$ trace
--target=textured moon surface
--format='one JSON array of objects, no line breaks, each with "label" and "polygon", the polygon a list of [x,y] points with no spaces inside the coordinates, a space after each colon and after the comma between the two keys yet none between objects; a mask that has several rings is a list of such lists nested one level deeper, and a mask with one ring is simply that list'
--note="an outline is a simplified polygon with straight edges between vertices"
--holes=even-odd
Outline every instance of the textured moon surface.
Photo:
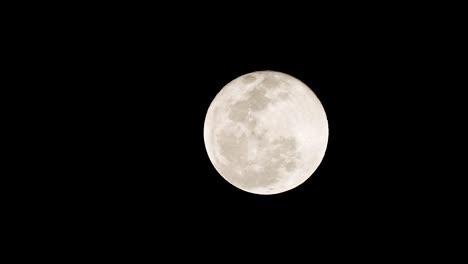
[{"label": "textured moon surface", "polygon": [[314,172],[322,161],[326,150],[328,139],[328,122],[323,106],[312,90],[299,80],[287,74],[271,71],[259,71],[243,75],[235,79],[222,88],[210,105],[205,119],[204,130],[204,142],[209,157],[215,168],[223,178],[236,187],[247,192],[258,194],[275,194],[291,190],[306,181]]}]

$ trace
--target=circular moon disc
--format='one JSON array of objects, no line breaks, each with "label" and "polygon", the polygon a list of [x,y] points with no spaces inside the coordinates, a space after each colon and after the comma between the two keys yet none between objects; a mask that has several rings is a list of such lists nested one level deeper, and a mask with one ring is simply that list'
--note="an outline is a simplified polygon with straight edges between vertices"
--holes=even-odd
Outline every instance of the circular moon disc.
[{"label": "circular moon disc", "polygon": [[275,194],[287,191],[298,186],[307,180],[315,171],[323,159],[328,141],[328,122],[323,106],[312,90],[299,80],[287,74],[271,71],[259,71],[243,75],[230,82],[216,95],[209,108],[205,119],[204,130],[204,142],[209,157],[215,168],[223,178],[236,187],[247,192],[258,194]]}]

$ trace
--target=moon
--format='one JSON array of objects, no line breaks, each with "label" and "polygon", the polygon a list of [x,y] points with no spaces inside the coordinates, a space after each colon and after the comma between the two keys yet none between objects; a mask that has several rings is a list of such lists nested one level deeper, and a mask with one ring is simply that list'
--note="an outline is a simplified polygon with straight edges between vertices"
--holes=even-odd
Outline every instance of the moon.
[{"label": "moon", "polygon": [[325,111],[320,101],[310,88],[299,80],[287,74],[273,71],[257,71],[240,76],[223,87],[213,100],[208,109],[204,125],[204,140],[207,153],[214,167],[223,178],[237,188],[250,193],[265,195],[281,193],[292,189],[304,183],[316,170],[324,157],[328,141],[328,123]]}]

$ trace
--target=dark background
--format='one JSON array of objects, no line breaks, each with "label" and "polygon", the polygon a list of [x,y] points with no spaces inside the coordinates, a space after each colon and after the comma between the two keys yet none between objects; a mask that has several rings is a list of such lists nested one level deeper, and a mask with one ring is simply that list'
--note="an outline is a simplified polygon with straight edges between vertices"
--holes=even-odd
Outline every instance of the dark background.
[{"label": "dark background", "polygon": [[[97,213],[112,220],[118,215],[124,219],[152,225],[152,221],[161,222],[174,232],[193,233],[201,236],[207,232],[248,236],[252,233],[275,236],[278,232],[287,234],[347,232],[374,235],[374,230],[391,233],[415,211],[414,185],[416,178],[411,153],[418,139],[411,132],[413,111],[407,111],[414,102],[410,98],[417,88],[410,84],[415,71],[411,64],[411,47],[376,31],[384,31],[382,27],[358,31],[330,26],[320,32],[313,28],[297,33],[279,32],[275,25],[266,25],[258,28],[262,33],[256,34],[248,27],[225,29],[219,34],[215,28],[195,34],[190,27],[178,33],[184,37],[172,40],[168,35],[140,39],[138,33],[132,31],[132,41],[123,40],[116,46],[112,36],[105,39],[105,45],[98,51],[92,52],[99,58],[89,61],[97,79],[92,79],[87,94],[93,102],[90,115],[93,123],[89,131],[93,146],[89,149],[98,170],[92,169],[89,181],[96,203],[90,201]],[[259,196],[240,191],[229,184],[217,174],[206,153],[203,140],[204,117],[211,101],[223,86],[240,75],[256,70],[273,70],[287,73],[303,81],[317,94],[325,108],[329,121],[330,139],[325,157],[319,168],[307,182],[292,191],[272,196]],[[159,40],[170,42],[160,45]]]},{"label": "dark background", "polygon": [[[206,241],[223,246],[243,238],[242,247],[253,251],[262,244],[284,246],[300,240],[306,245],[343,243],[345,248],[386,249],[381,245],[395,243],[403,250],[411,250],[411,244],[435,237],[434,221],[441,215],[434,211],[442,206],[440,198],[445,191],[437,179],[448,173],[433,166],[434,152],[439,143],[432,132],[447,123],[434,100],[444,101],[446,95],[435,88],[440,76],[432,69],[442,55],[433,53],[436,38],[434,32],[440,29],[437,19],[421,17],[419,9],[398,9],[398,15],[382,7],[368,12],[358,6],[333,8],[324,13],[318,9],[304,8],[302,12],[282,6],[272,13],[239,11],[242,16],[222,11],[209,13],[206,17],[197,12],[164,14],[164,9],[114,11],[110,8],[90,9],[64,24],[61,19],[51,20],[50,26],[38,26],[39,34],[35,41],[46,46],[50,54],[39,48],[43,60],[51,64],[48,75],[52,76],[50,95],[55,107],[46,106],[60,121],[51,135],[58,143],[53,174],[62,175],[47,182],[54,191],[50,196],[53,206],[47,205],[60,216],[55,223],[98,245],[127,244],[129,240],[141,247],[188,248]],[[218,174],[208,158],[203,141],[203,127],[205,115],[212,100],[222,87],[242,74],[260,70],[274,70],[292,75],[310,87],[322,102],[329,121],[329,141],[325,157],[316,172],[302,185],[283,194],[264,196],[247,193],[233,187]]]}]

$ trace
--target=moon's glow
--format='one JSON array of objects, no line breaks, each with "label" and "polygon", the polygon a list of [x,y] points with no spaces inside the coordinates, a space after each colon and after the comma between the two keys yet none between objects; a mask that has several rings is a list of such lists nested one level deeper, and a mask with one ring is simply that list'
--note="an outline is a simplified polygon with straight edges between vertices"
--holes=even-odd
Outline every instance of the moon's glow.
[{"label": "moon's glow", "polygon": [[324,156],[328,139],[328,124],[325,112],[318,98],[307,86],[295,78],[284,73],[269,71],[261,71],[243,75],[227,84],[217,95],[210,105],[205,119],[204,132],[205,145],[210,159],[217,171],[231,184],[245,191],[260,194],[271,194],[280,193],[296,187],[304,182],[316,170]]}]

